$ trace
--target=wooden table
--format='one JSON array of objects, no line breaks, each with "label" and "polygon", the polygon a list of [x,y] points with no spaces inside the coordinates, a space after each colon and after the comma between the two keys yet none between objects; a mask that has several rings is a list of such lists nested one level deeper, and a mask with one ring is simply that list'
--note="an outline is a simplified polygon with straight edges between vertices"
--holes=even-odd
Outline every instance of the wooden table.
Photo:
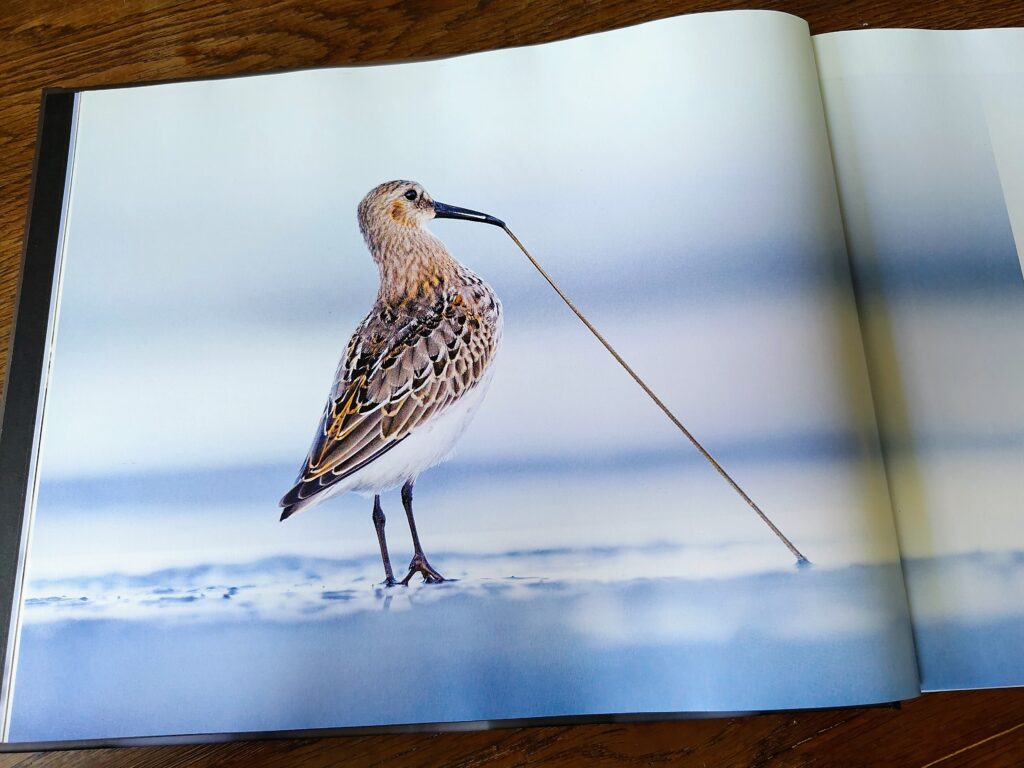
[{"label": "wooden table", "polygon": [[[907,5],[895,0],[856,0],[831,7],[808,0],[775,3],[726,0],[524,2],[355,2],[351,0],[291,0],[186,2],[182,0],[5,0],[0,15],[0,360],[6,360],[27,205],[40,91],[45,86],[82,86],[272,71],[303,67],[422,58],[555,40],[691,11],[759,6],[788,11],[809,20],[813,32],[888,26],[947,28],[1024,25],[1024,3],[942,0]],[[543,765],[826,766],[1024,766],[1024,693],[1023,689],[926,695],[897,709],[846,709],[699,721],[505,729],[479,733],[398,735],[247,742],[228,744],[0,756],[0,766],[174,766],[213,765],[324,766],[336,764],[412,766]]]}]

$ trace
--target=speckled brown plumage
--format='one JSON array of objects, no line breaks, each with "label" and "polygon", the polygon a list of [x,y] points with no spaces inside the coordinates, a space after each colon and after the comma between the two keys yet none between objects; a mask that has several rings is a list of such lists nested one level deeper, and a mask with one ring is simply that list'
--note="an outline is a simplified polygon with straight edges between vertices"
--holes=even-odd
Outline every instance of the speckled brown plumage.
[{"label": "speckled brown plumage", "polygon": [[417,183],[396,180],[376,187],[361,201],[358,212],[360,229],[380,272],[380,285],[376,301],[351,338],[338,367],[331,392],[311,449],[293,488],[282,498],[283,518],[317,501],[328,490],[348,489],[378,492],[415,480],[416,474],[445,456],[449,450],[425,446],[387,477],[375,475],[369,468],[413,434],[439,420],[475,388],[485,383],[501,337],[501,304],[488,284],[450,255],[443,243],[423,226],[434,217],[433,201]]}]

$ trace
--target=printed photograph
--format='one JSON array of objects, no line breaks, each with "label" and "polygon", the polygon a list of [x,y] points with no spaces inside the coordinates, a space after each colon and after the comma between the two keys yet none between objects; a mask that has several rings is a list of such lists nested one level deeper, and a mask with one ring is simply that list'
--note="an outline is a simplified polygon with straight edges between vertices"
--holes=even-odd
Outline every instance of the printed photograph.
[{"label": "printed photograph", "polygon": [[818,41],[825,102],[862,315],[913,620],[924,690],[1024,685],[1024,410],[1024,189],[1024,162],[1019,138],[1024,127],[1024,59],[1014,30],[949,33],[904,31],[896,35],[838,35]]},{"label": "printed photograph", "polygon": [[[586,715],[729,712],[889,702],[918,694],[913,640],[812,47],[804,23],[790,16],[742,13],[683,18],[555,44],[428,62],[83,92],[78,100],[55,333],[7,727],[10,742],[245,732]],[[570,308],[504,227],[723,471],[708,460]]]}]

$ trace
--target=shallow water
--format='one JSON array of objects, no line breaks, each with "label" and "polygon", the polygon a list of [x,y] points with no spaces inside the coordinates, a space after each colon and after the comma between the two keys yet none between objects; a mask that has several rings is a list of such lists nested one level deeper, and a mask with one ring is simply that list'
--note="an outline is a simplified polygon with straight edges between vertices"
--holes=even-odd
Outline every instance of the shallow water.
[{"label": "shallow water", "polygon": [[[876,525],[864,507],[884,498],[854,443],[829,440],[794,443],[793,451],[770,460],[729,456],[751,489],[817,565],[798,571],[792,557],[709,467],[672,453],[637,462],[534,464],[504,473],[453,463],[437,469],[417,490],[418,523],[431,563],[453,582],[382,590],[382,569],[366,501],[350,495],[282,524],[273,505],[277,488],[287,484],[289,468],[149,478],[130,485],[89,480],[44,486],[33,536],[10,733],[12,740],[80,739],[196,732],[226,732],[613,713],[729,711],[822,706],[895,700],[916,693],[916,671],[901,576]],[[392,558],[399,578],[412,552],[401,508],[391,495],[385,501]]]},{"label": "shallow water", "polygon": [[[912,641],[902,617],[902,586],[896,565],[793,570],[722,579],[662,578],[601,582],[601,561],[624,556],[621,551],[526,552],[503,560],[519,562],[523,574],[543,560],[585,562],[595,578],[486,577],[502,565],[487,558],[473,559],[455,582],[386,590],[375,586],[368,574],[377,565],[369,558],[344,561],[280,558],[227,567],[201,567],[81,584],[76,592],[69,581],[27,606],[10,738],[19,741],[95,738],[197,732],[225,732],[612,713],[727,711],[826,706],[903,699],[917,690]],[[655,557],[680,553],[669,546],[638,553]],[[113,598],[93,599],[111,587],[121,588]]]},{"label": "shallow water", "polygon": [[1024,683],[1024,552],[978,553],[908,560],[904,565],[914,619],[914,629],[923,689],[930,690],[1018,686]]}]

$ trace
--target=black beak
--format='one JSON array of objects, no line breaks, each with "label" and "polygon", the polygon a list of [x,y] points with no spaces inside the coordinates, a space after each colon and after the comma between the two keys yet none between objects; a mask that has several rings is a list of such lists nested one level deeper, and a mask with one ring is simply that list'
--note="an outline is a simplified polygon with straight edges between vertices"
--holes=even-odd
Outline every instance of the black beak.
[{"label": "black beak", "polygon": [[435,201],[433,204],[435,218],[446,218],[467,220],[490,224],[504,228],[506,223],[494,217],[487,214],[455,206],[448,205]]}]

